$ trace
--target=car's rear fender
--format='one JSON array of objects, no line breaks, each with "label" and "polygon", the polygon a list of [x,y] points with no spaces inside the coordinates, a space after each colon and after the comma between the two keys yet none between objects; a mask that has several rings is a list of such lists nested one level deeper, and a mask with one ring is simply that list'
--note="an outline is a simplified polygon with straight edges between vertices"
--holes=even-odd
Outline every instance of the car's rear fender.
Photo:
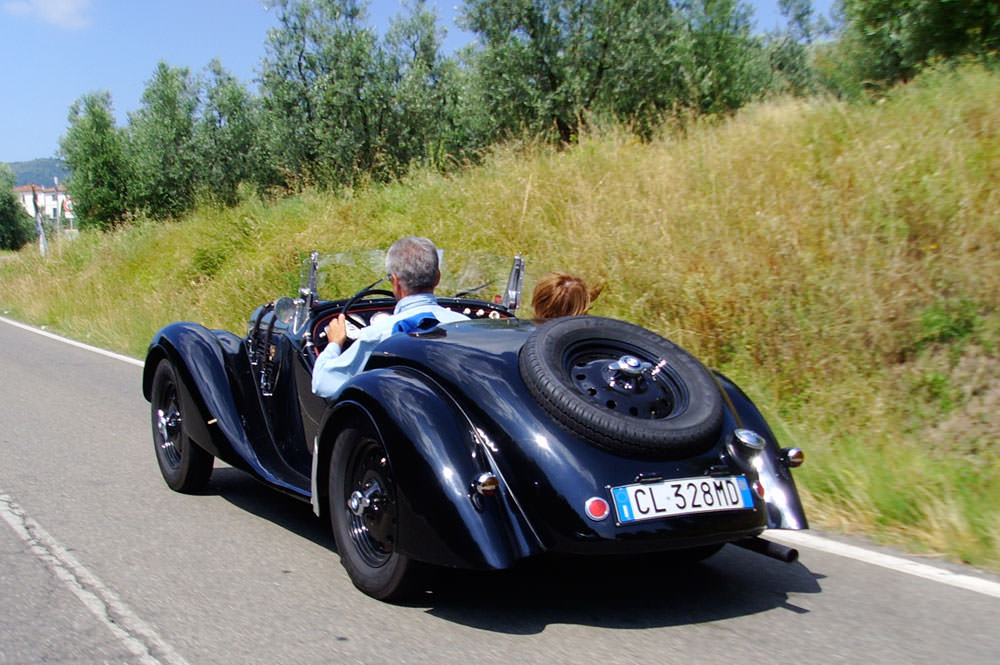
[{"label": "car's rear fender", "polygon": [[[338,433],[358,418],[366,418],[377,431],[386,449],[396,486],[399,517],[398,549],[414,559],[445,566],[479,569],[501,569],[543,549],[492,462],[469,418],[441,386],[424,374],[410,368],[391,367],[368,371],[357,377],[324,417],[316,443],[313,478],[314,508],[326,505],[329,462]],[[482,472],[494,472],[501,481],[498,493],[482,498],[472,488],[474,479]]]},{"label": "car's rear fender", "polygon": [[[717,371],[715,376],[736,422],[737,427],[753,430],[763,437],[768,444],[752,463],[764,490],[764,500],[767,507],[767,528],[799,530],[808,528],[806,517],[789,467],[782,458],[781,447],[762,414],[752,401],[736,384]],[[733,454],[734,461],[739,462],[739,455]]]}]

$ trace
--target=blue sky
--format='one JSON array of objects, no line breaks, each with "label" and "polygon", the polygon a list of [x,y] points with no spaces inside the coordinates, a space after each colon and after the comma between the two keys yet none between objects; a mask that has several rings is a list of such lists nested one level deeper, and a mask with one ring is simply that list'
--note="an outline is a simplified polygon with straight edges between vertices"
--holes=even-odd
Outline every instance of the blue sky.
[{"label": "blue sky", "polygon": [[[0,162],[14,162],[56,156],[60,137],[66,133],[69,105],[88,92],[109,90],[120,126],[127,123],[127,113],[138,109],[143,90],[159,61],[199,73],[214,58],[218,58],[225,69],[256,91],[253,81],[264,54],[267,31],[274,25],[274,16],[260,0],[0,0]],[[429,0],[449,34],[444,48],[454,50],[470,38],[453,27],[459,0]],[[372,0],[369,4],[370,22],[381,31],[403,8],[402,1]],[[751,0],[759,30],[770,30],[780,23],[776,0]],[[833,0],[814,0],[814,6],[825,12]]]}]

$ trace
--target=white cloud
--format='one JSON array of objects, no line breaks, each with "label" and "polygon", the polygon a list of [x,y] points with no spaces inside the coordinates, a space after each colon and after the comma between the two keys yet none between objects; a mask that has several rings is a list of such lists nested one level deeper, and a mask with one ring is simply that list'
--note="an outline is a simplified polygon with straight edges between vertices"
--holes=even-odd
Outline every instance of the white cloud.
[{"label": "white cloud", "polygon": [[2,8],[6,13],[16,16],[26,16],[34,18],[64,29],[79,29],[90,25],[90,19],[87,15],[92,0],[17,0],[2,3]]}]

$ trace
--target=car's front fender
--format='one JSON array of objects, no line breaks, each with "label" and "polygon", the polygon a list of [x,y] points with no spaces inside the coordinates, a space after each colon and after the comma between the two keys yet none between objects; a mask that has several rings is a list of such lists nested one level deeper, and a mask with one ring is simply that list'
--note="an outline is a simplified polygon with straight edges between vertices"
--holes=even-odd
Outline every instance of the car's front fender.
[{"label": "car's front fender", "polygon": [[[237,405],[229,374],[238,375],[238,369],[231,366],[242,352],[242,340],[232,333],[212,330],[191,322],[171,323],[156,333],[147,353],[143,376],[143,392],[148,400],[151,393],[152,376],[161,359],[168,359],[180,374],[182,408],[188,413],[197,413],[199,418],[184,418],[184,425],[190,437],[209,452],[230,464],[254,473],[266,481],[300,495],[301,490],[278,478],[260,460],[248,436],[244,423],[251,415]],[[261,425],[257,428],[262,431],[266,429]]]},{"label": "car's front fender", "polygon": [[[360,374],[327,411],[317,437],[313,482],[315,507],[327,498],[326,484],[332,448],[340,431],[358,417],[367,418],[379,433],[387,452],[396,487],[399,516],[398,549],[412,558],[444,566],[499,570],[543,549],[481,441],[474,423],[441,386],[425,374],[410,368],[389,367]],[[479,497],[471,487],[478,474],[492,471],[502,480],[499,491],[493,496]]]}]

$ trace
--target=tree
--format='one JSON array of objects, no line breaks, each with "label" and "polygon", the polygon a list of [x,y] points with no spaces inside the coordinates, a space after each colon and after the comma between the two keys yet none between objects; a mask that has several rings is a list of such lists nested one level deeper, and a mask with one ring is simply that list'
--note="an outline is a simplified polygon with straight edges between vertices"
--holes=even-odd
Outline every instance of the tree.
[{"label": "tree", "polygon": [[749,10],[738,0],[696,0],[651,2],[640,0],[511,0],[501,3],[490,0],[467,0],[462,25],[478,34],[484,47],[475,60],[480,92],[500,134],[525,128],[535,133],[553,131],[561,141],[569,141],[589,115],[608,116],[635,123],[641,133],[647,134],[663,113],[682,107],[713,113],[737,108],[762,92],[768,75],[760,41],[752,37]]},{"label": "tree", "polygon": [[121,222],[129,209],[129,185],[131,178],[125,159],[125,136],[123,131],[116,127],[109,92],[94,92],[86,95],[71,105],[68,118],[69,126],[67,133],[60,141],[61,150],[70,173],[66,187],[74,202],[74,212],[81,228],[93,227],[107,229]]},{"label": "tree", "polygon": [[387,90],[377,78],[376,39],[373,30],[366,24],[365,3],[359,0],[270,0],[269,7],[277,11],[278,27],[269,31],[266,57],[262,64],[261,84],[268,146],[279,168],[290,182],[301,181],[327,186],[353,183],[378,168],[386,129]]},{"label": "tree", "polygon": [[0,163],[0,249],[11,250],[19,249],[32,239],[32,227],[30,217],[18,201],[13,189],[15,181],[15,176],[11,168],[6,163]]},{"label": "tree", "polygon": [[871,81],[890,82],[910,79],[922,64],[934,57],[949,58],[962,55],[986,56],[1000,50],[1000,3],[996,0],[843,0],[843,10],[847,23],[846,38],[855,48],[857,70],[860,76]]},{"label": "tree", "polygon": [[127,145],[127,154],[134,178],[132,198],[137,208],[158,219],[176,217],[193,208],[198,181],[203,183],[207,177],[201,174],[194,136],[196,113],[198,106],[197,88],[187,68],[172,68],[160,61],[142,96],[140,109],[129,116],[130,140]]},{"label": "tree", "polygon": [[443,31],[438,25],[436,14],[427,8],[426,0],[416,0],[409,8],[409,14],[392,19],[383,48],[379,49],[382,77],[387,81],[392,102],[390,106],[390,126],[386,136],[386,149],[392,160],[393,172],[402,173],[412,162],[426,160],[440,165],[445,155],[461,153],[469,147],[469,137],[463,133],[459,119],[457,62],[441,54]]},{"label": "tree", "polygon": [[206,69],[202,82],[203,98],[200,114],[195,127],[194,142],[197,147],[199,170],[197,178],[203,188],[220,203],[227,205],[237,204],[240,183],[255,183],[263,189],[278,182],[277,174],[269,166],[269,159],[262,143],[260,104],[235,77],[225,71],[218,60],[213,60]]},{"label": "tree", "polygon": [[829,34],[833,29],[825,18],[816,15],[810,0],[779,0],[778,4],[781,13],[786,19],[786,28],[782,31],[770,35],[766,47],[775,81],[773,86],[780,90],[784,89],[797,94],[809,94],[816,90],[817,74],[810,62],[810,47],[817,38]]},{"label": "tree", "polygon": [[678,4],[687,24],[687,37],[691,45],[691,62],[687,73],[691,98],[688,105],[704,113],[718,113],[738,109],[767,91],[770,75],[761,40],[752,34],[751,12],[747,5],[739,0],[688,0]]}]

